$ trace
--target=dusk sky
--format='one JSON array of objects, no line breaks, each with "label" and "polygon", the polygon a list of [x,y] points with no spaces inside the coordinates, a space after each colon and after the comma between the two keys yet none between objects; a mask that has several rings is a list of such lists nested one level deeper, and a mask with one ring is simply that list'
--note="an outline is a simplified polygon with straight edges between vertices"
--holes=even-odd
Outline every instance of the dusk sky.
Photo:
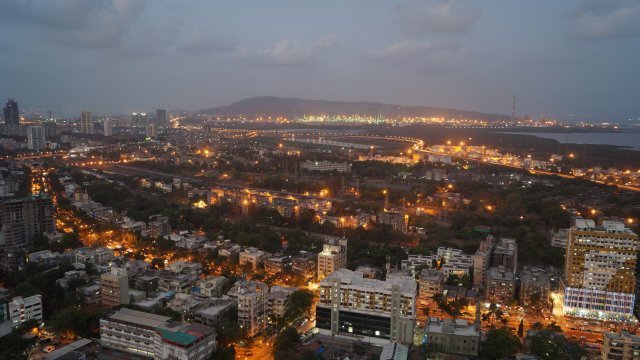
[{"label": "dusk sky", "polygon": [[115,0],[3,0],[0,5],[0,101],[15,97],[23,108],[52,109],[59,113],[148,111],[158,108],[195,110],[222,105],[248,97],[267,95],[333,100],[359,100],[412,105],[425,105],[510,114],[513,94],[518,98],[518,114],[547,115],[567,121],[573,113],[576,119],[600,121],[640,116],[640,0],[484,1],[444,0],[399,1],[365,0],[283,1],[277,0],[235,1]]}]

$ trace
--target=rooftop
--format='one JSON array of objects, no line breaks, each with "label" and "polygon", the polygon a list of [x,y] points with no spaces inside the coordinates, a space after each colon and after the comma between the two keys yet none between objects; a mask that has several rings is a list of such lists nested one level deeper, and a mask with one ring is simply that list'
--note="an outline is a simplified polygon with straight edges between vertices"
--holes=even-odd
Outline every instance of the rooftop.
[{"label": "rooftop", "polygon": [[346,269],[338,269],[322,281],[320,285],[330,286],[332,279],[340,279],[341,284],[351,287],[355,287],[363,289],[369,289],[373,291],[382,291],[386,290],[391,291],[392,285],[400,285],[402,293],[412,296],[417,292],[417,285],[415,281],[411,276],[401,275],[388,275],[386,281],[364,278],[363,273],[353,271]]},{"label": "rooftop", "polygon": [[109,320],[112,320],[139,325],[149,328],[155,328],[166,325],[171,319],[170,317],[152,314],[150,313],[138,311],[126,308],[122,308],[117,311],[108,317]]}]

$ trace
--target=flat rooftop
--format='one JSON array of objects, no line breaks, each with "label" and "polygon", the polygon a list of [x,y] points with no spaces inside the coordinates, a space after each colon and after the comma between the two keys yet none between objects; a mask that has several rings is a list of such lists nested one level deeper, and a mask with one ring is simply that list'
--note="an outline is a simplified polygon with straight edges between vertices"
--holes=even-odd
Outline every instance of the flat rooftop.
[{"label": "flat rooftop", "polygon": [[122,322],[140,325],[149,328],[155,328],[166,325],[171,319],[170,317],[164,316],[133,310],[126,308],[121,308],[116,312],[108,317],[109,320],[114,320]]}]

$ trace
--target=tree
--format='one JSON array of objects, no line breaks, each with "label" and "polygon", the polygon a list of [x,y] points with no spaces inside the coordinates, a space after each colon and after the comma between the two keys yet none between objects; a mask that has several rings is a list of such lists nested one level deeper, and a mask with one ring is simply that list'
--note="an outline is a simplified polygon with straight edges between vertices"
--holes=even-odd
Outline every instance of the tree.
[{"label": "tree", "polygon": [[522,338],[524,334],[524,326],[523,319],[522,319],[518,327],[518,328],[517,332],[519,337]]},{"label": "tree", "polygon": [[291,295],[286,306],[284,316],[285,320],[290,323],[298,319],[309,312],[312,306],[313,302],[314,295],[311,291],[304,289],[294,291]]},{"label": "tree", "polygon": [[499,329],[493,328],[488,331],[485,341],[482,342],[481,351],[481,357],[484,359],[505,359],[515,355],[523,346],[518,338],[509,328],[504,327]]},{"label": "tree", "polygon": [[275,338],[273,350],[275,359],[287,359],[286,355],[291,351],[296,349],[299,344],[300,340],[298,333],[295,328],[289,327],[278,334],[276,338]]},{"label": "tree", "polygon": [[576,341],[567,340],[563,334],[559,331],[559,327],[554,323],[548,325],[545,329],[532,332],[527,336],[529,351],[540,359],[544,360],[559,359],[579,360],[582,356],[586,355],[586,351]]}]

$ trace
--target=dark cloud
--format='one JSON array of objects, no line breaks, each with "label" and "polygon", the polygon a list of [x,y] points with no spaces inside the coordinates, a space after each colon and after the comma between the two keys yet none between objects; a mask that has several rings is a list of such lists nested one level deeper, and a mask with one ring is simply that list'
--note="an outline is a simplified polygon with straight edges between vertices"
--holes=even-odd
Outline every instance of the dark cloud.
[{"label": "dark cloud", "polygon": [[49,41],[70,47],[93,48],[112,48],[119,44],[132,22],[137,18],[144,6],[144,0],[48,0],[44,1],[34,0],[5,0],[0,7],[0,19],[34,26]]},{"label": "dark cloud", "polygon": [[387,46],[381,49],[372,51],[368,54],[370,58],[376,61],[391,65],[407,67],[420,70],[435,71],[447,71],[457,68],[466,57],[466,51],[458,46],[450,43],[427,41],[408,39]]},{"label": "dark cloud", "polygon": [[236,56],[240,59],[251,62],[277,66],[294,67],[305,66],[315,63],[318,57],[323,54],[321,53],[338,45],[337,38],[333,35],[328,35],[312,43],[306,44],[291,40],[282,40],[277,42],[272,46],[268,48],[263,48],[252,52],[245,49],[237,51]]},{"label": "dark cloud", "polygon": [[480,14],[480,9],[467,0],[423,0],[400,5],[397,8],[399,20],[409,33],[414,35],[434,33],[461,33],[469,31],[479,16]]},{"label": "dark cloud", "polygon": [[579,9],[572,14],[571,19],[573,30],[573,35],[579,38],[589,40],[616,38],[633,37],[640,36],[640,0],[581,0]]}]

